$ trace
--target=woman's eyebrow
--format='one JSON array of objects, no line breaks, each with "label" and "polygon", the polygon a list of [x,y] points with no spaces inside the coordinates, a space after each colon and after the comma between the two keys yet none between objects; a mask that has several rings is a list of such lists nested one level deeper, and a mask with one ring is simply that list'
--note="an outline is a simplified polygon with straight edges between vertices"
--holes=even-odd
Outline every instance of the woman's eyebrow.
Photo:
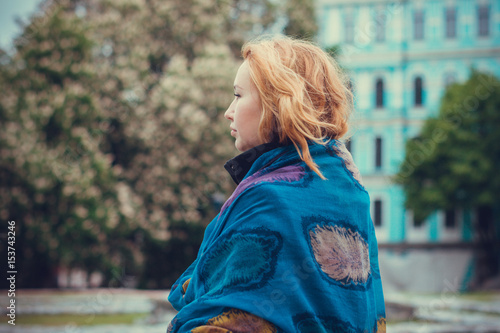
[{"label": "woman's eyebrow", "polygon": [[236,89],[236,88],[243,89],[242,87],[238,85],[234,85],[233,88]]}]

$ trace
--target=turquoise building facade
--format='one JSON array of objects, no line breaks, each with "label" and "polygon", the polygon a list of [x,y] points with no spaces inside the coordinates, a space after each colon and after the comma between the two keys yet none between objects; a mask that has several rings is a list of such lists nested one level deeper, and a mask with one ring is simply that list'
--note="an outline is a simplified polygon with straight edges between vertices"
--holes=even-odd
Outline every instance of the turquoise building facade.
[{"label": "turquoise building facade", "polygon": [[319,43],[325,48],[337,45],[341,47],[340,64],[349,71],[355,98],[355,113],[352,124],[350,149],[372,199],[372,214],[380,244],[405,243],[461,243],[470,241],[473,237],[470,226],[474,217],[469,211],[437,212],[419,227],[413,221],[412,212],[404,209],[404,194],[400,186],[393,184],[392,179],[405,155],[405,141],[418,135],[425,119],[438,114],[441,98],[448,83],[467,81],[472,68],[500,76],[500,0],[437,0],[421,1],[347,0],[317,0],[317,15],[319,23]]}]

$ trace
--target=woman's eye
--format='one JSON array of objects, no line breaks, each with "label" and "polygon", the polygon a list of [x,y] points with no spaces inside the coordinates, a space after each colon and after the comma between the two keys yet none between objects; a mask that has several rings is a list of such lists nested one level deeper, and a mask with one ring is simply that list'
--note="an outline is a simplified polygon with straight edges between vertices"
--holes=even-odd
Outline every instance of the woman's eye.
[{"label": "woman's eye", "polygon": [[240,94],[236,94],[235,92],[234,96],[237,98],[241,97],[241,95]]}]

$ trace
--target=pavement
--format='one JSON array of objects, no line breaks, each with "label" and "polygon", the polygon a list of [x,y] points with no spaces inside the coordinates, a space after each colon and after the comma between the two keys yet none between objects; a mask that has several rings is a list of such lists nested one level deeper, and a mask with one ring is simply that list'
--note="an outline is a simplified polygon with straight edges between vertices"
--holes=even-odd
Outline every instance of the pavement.
[{"label": "pavement", "polygon": [[[65,325],[53,326],[31,325],[9,325],[5,309],[0,324],[0,333],[164,333],[176,312],[167,301],[169,290],[103,289],[77,291],[45,290],[22,290],[16,293],[16,318],[28,314],[52,315],[59,314],[78,314],[89,317],[87,321],[91,325],[95,314],[143,313],[148,315],[131,325],[96,325],[76,326],[70,322]],[[387,331],[393,333],[449,333],[453,332],[484,333],[500,333],[500,291],[487,293],[471,294],[446,293],[425,295],[398,292],[385,294],[388,321]],[[1,293],[0,298],[0,305],[8,304],[7,292]]]},{"label": "pavement", "polygon": [[[84,321],[90,325],[78,326],[71,322],[64,325],[54,326],[30,325],[11,325],[6,322],[10,319],[4,314],[1,316],[5,319],[0,323],[0,333],[160,333],[165,333],[170,322],[176,312],[167,301],[169,290],[143,290],[104,288],[78,291],[44,290],[23,290],[16,293],[16,318],[29,314],[47,315],[68,314],[77,314],[89,317]],[[102,314],[125,314],[127,313],[142,313],[149,314],[143,319],[139,320],[132,325],[117,324],[113,325],[92,325],[95,315]],[[0,304],[8,304],[7,292],[0,294]]]},{"label": "pavement", "polygon": [[388,325],[388,332],[397,333],[449,333],[454,332],[495,333],[500,332],[500,291],[491,291],[478,294],[462,294],[454,292],[446,292],[432,295],[404,293],[389,293],[384,295],[386,303],[387,316],[389,320]]}]

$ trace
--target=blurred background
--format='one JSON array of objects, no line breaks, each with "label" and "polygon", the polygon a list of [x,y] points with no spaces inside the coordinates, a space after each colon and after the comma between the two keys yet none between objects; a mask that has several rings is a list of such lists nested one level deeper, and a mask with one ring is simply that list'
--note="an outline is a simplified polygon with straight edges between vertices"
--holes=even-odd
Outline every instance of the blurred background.
[{"label": "blurred background", "polygon": [[[347,73],[355,100],[352,128],[346,141],[371,196],[372,217],[379,242],[379,259],[386,297],[389,332],[500,332],[500,68],[500,0],[434,0],[430,1],[334,0],[34,0],[19,2],[0,0],[0,14],[0,256],[7,266],[8,246],[15,247],[16,326],[8,324],[5,310],[0,332],[163,332],[175,313],[166,300],[170,286],[195,258],[205,229],[235,186],[221,165],[237,154],[223,114],[232,99],[233,78],[241,61],[240,49],[244,41],[264,33],[280,33],[313,40],[333,55]],[[8,305],[10,282],[2,277],[0,302]],[[15,229],[15,244],[7,235]]]}]

